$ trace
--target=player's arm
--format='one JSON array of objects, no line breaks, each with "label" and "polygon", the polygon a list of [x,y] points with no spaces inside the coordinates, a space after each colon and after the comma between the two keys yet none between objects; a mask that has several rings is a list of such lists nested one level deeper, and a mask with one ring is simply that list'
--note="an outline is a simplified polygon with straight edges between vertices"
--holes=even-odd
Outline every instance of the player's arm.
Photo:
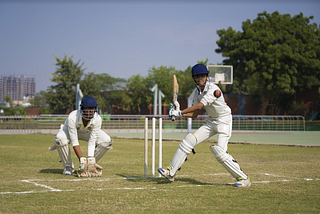
[{"label": "player's arm", "polygon": [[73,146],[74,151],[80,161],[81,156],[82,158],[83,156],[83,155],[79,145],[74,145],[76,146]]},{"label": "player's arm", "polygon": [[204,106],[204,104],[200,102],[197,104],[192,106],[181,111],[181,115],[185,117],[195,118],[199,115],[200,111]]}]

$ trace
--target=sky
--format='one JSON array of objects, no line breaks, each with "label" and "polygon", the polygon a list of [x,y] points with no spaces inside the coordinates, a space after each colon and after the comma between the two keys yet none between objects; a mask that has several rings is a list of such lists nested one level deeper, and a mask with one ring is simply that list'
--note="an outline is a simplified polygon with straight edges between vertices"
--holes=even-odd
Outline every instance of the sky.
[{"label": "sky", "polygon": [[292,17],[302,12],[305,17],[314,16],[312,22],[320,24],[320,0],[267,0],[263,1],[257,0],[145,0],[46,0],[0,0],[0,76],[19,75],[31,76],[36,78],[36,92],[48,89],[46,87],[57,84],[50,80],[57,68],[55,64],[55,56],[61,58],[65,56],[72,57],[74,61],[84,63],[85,73],[93,72],[97,74],[106,73],[113,77],[127,79],[135,75],[147,76],[149,71],[152,67],[171,66],[178,70],[185,70],[199,61],[208,59],[210,64],[222,63],[223,57],[215,52],[216,42],[219,38],[216,30],[231,28],[237,31],[241,31],[242,22],[248,19],[252,21],[257,18],[258,14],[265,11],[270,14],[277,10],[280,14],[290,14]]}]

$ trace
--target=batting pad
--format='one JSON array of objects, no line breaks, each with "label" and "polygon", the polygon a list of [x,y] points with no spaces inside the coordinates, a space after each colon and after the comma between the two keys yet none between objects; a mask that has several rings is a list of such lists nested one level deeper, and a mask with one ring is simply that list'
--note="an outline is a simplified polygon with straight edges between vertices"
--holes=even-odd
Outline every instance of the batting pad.
[{"label": "batting pad", "polygon": [[182,165],[186,159],[188,155],[189,154],[187,154],[179,147],[176,152],[170,164],[171,169],[170,170],[170,176],[174,176],[177,172],[178,170]]},{"label": "batting pad", "polygon": [[190,154],[192,150],[195,146],[197,142],[196,136],[191,133],[188,133],[182,141],[179,146],[179,148],[187,154],[189,155]]},{"label": "batting pad", "polygon": [[60,139],[54,139],[54,145],[55,145],[58,152],[60,158],[63,164],[64,168],[66,168],[68,166],[74,168],[73,165],[72,161],[71,156],[70,148],[69,148],[68,144],[63,144]]},{"label": "batting pad", "polygon": [[193,134],[189,133],[188,133],[182,141],[179,146],[170,164],[171,168],[170,173],[171,176],[174,176],[178,170],[182,165],[186,159],[188,155],[189,155],[196,144],[197,140],[195,136]]},{"label": "batting pad", "polygon": [[240,177],[244,179],[247,179],[248,177],[241,169],[238,163],[234,160],[232,156],[225,151],[219,146],[211,146],[210,148],[211,152],[215,155],[215,157],[219,163],[221,163],[233,177],[236,178]]},{"label": "batting pad", "polygon": [[103,156],[107,151],[113,149],[112,144],[113,144],[113,140],[109,141],[111,142],[105,142],[98,145],[95,149],[94,156],[97,163]]}]

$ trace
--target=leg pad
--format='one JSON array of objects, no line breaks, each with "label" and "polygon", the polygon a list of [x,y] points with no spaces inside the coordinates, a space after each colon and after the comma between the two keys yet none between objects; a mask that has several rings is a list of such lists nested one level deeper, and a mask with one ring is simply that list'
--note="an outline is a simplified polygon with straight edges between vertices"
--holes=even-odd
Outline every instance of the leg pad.
[{"label": "leg pad", "polygon": [[211,146],[210,148],[211,152],[215,155],[215,157],[219,163],[221,163],[224,167],[234,178],[238,178],[240,177],[243,179],[247,179],[248,177],[241,169],[239,165],[236,160],[234,160],[232,156],[225,151],[219,146]]},{"label": "leg pad", "polygon": [[60,139],[56,138],[54,140],[54,144],[57,150],[62,163],[63,163],[64,168],[68,167],[74,168],[71,157],[71,152],[69,147],[67,143],[61,141]]}]

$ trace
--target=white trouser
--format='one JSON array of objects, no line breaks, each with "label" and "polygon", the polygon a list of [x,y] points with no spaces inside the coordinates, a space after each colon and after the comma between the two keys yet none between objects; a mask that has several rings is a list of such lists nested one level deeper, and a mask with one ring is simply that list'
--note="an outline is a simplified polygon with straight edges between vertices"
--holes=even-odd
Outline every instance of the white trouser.
[{"label": "white trouser", "polygon": [[223,151],[227,151],[228,147],[228,143],[231,136],[232,130],[232,115],[227,116],[216,119],[214,119],[208,118],[205,124],[204,124],[193,134],[196,136],[197,140],[197,145],[207,139],[215,135],[217,135],[217,146],[219,146],[225,150]]},{"label": "white trouser", "polygon": [[[221,147],[226,153],[228,146],[228,142],[231,136],[232,128],[232,115],[227,115],[229,116],[222,117],[218,119],[207,119],[206,123],[199,128],[194,134],[187,134],[179,146],[169,166],[171,175],[174,176],[178,170],[182,165],[192,149],[197,145],[207,139],[217,134],[217,145]],[[187,146],[187,150],[182,148],[186,148]],[[191,135],[194,136],[195,137],[191,137]]]},{"label": "white trouser", "polygon": [[[55,145],[57,149],[62,162],[64,166],[69,166],[72,164],[71,160],[71,156],[70,149],[65,147],[69,147],[68,145],[70,142],[70,138],[67,126],[62,126],[59,130],[54,140],[55,141]],[[101,148],[106,150],[102,152],[95,152],[97,151],[93,152],[96,153],[100,156],[95,159],[99,160],[106,151],[112,149],[111,144],[112,146],[112,141],[109,135],[103,131],[101,129],[98,133],[96,142],[95,143],[97,146],[97,148]],[[90,136],[90,132],[78,132],[78,140],[88,141]],[[60,148],[63,148],[63,152],[61,152]]]}]

